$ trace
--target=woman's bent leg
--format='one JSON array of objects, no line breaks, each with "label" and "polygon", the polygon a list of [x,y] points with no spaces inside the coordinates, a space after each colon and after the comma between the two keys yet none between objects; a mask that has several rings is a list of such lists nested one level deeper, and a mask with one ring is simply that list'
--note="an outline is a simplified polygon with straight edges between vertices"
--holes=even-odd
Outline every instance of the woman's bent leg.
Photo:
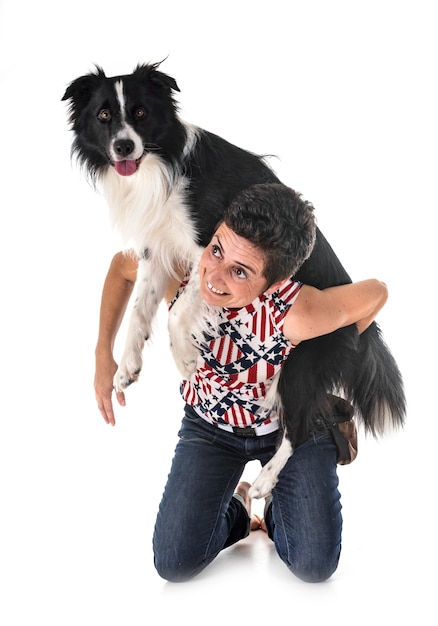
[{"label": "woman's bent leg", "polygon": [[231,435],[233,446],[227,445],[229,434],[210,425],[189,411],[183,421],[171,469],[157,516],[153,541],[155,566],[160,576],[169,581],[178,582],[188,580],[204,569],[217,555],[224,548],[247,536],[249,532],[249,518],[246,510],[239,499],[232,497],[246,461],[237,449],[241,443],[238,438]]},{"label": "woman's bent leg", "polygon": [[294,574],[302,580],[310,582],[320,582],[329,578],[337,568],[341,549],[342,517],[337,472],[336,449],[331,433],[327,432],[309,440],[297,448],[280,474],[279,481],[273,490],[271,503],[266,507],[265,521],[269,535],[274,541],[278,554]]}]

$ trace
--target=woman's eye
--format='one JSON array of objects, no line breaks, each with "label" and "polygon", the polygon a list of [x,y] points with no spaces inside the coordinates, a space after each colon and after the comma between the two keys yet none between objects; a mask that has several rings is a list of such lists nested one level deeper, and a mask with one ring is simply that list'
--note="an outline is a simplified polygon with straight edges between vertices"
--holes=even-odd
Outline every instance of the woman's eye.
[{"label": "woman's eye", "polygon": [[98,117],[101,121],[107,122],[110,121],[112,117],[110,111],[107,109],[103,109],[99,112]]},{"label": "woman's eye", "polygon": [[211,251],[212,249],[212,255],[216,257],[220,257],[221,255],[221,253],[220,248],[216,245],[212,245]]},{"label": "woman's eye", "polygon": [[243,279],[241,278],[245,278],[245,280],[248,276],[246,272],[241,268],[237,267],[234,271],[237,277]]}]

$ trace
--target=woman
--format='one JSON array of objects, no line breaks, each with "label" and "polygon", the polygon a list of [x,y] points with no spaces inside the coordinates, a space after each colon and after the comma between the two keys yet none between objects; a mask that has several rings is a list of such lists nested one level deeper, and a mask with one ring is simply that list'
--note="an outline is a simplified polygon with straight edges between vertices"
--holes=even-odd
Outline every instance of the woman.
[{"label": "woman", "polygon": [[[266,402],[276,377],[290,352],[301,342],[355,323],[359,333],[367,328],[387,300],[387,285],[374,279],[322,290],[296,282],[291,278],[310,253],[314,242],[315,224],[312,206],[284,185],[267,184],[255,186],[239,195],[231,204],[200,259],[199,272],[201,296],[218,314],[209,334],[195,338],[199,352],[196,370],[180,387],[186,406],[172,465],[157,517],[153,540],[156,569],[163,578],[177,582],[190,579],[201,571],[225,548],[248,535],[250,530],[262,525],[274,542],[279,555],[293,573],[303,580],[314,582],[325,580],[336,570],[340,554],[342,521],[337,472],[337,452],[331,431],[323,428],[310,433],[306,441],[297,447],[280,474],[278,482],[267,501],[263,523],[252,516],[247,483],[238,483],[246,463],[258,459],[264,466],[275,453],[281,417],[279,408]],[[112,379],[117,367],[112,354],[114,340],[135,282],[136,262],[130,257],[119,253],[113,260],[104,286],[96,361],[95,391],[99,409],[107,423],[115,424],[112,402]],[[187,283],[170,282],[166,296],[171,308]],[[118,403],[125,405],[124,393],[117,392]]]}]

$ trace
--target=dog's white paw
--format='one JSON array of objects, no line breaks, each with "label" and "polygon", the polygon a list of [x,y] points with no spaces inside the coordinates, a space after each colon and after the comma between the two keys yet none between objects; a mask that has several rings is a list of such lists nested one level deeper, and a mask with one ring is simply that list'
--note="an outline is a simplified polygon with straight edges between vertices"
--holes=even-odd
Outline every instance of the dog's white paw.
[{"label": "dog's white paw", "polygon": [[268,463],[261,471],[259,475],[254,482],[251,487],[249,491],[249,497],[258,499],[260,498],[269,496],[272,490],[278,482],[278,474],[274,470],[274,463]]},{"label": "dog's white paw", "polygon": [[180,374],[182,375],[184,379],[189,379],[192,373],[195,371],[196,367],[196,360],[191,361],[177,362],[176,363],[176,365]]},{"label": "dog's white paw", "polygon": [[120,363],[117,371],[114,377],[113,384],[116,391],[122,391],[138,380],[142,367],[142,358],[141,353],[132,352],[132,353],[123,356]]},{"label": "dog's white paw", "polygon": [[171,351],[176,365],[181,375],[185,378],[189,378],[196,368],[198,352],[192,343],[178,341],[176,344],[171,337],[170,345]]},{"label": "dog's white paw", "polygon": [[249,491],[249,496],[252,498],[259,498],[268,496],[277,483],[279,478],[279,474],[293,453],[293,449],[285,431],[283,434],[283,439],[278,449],[272,458],[262,469],[259,475],[252,485]]}]

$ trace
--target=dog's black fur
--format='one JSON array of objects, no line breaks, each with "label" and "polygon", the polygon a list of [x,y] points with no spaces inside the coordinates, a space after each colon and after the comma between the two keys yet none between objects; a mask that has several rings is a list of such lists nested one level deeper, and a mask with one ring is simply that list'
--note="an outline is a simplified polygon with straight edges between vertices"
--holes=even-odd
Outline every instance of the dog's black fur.
[{"label": "dog's black fur", "polygon": [[[187,211],[187,219],[191,221],[198,245],[204,246],[208,243],[225,207],[239,191],[261,182],[280,182],[263,158],[246,151],[207,131],[185,123],[179,118],[174,93],[180,89],[174,79],[158,70],[160,63],[138,66],[131,75],[107,78],[102,69],[74,80],[67,89],[62,99],[70,102],[70,120],[74,134],[73,153],[95,181],[101,181],[132,155],[138,168],[147,168],[148,159],[156,158],[166,168],[166,198],[171,197],[176,186],[183,181],[185,186],[178,197]],[[311,429],[314,414],[330,412],[326,393],[340,393],[354,405],[356,415],[368,431],[376,436],[381,435],[387,426],[401,426],[404,422],[406,406],[401,374],[394,359],[384,341],[377,323],[373,324],[359,337],[354,325],[328,335],[301,343],[290,355],[282,372],[279,384],[288,436],[293,446],[301,442]],[[304,283],[322,288],[352,281],[323,235],[318,229],[314,251],[294,277]],[[127,176],[120,175],[120,184],[133,183],[138,171]],[[135,154],[135,144],[142,141],[142,154]],[[142,243],[149,250],[150,240]],[[163,209],[157,205],[154,209],[159,212]],[[144,189],[145,198],[150,191]]]}]

